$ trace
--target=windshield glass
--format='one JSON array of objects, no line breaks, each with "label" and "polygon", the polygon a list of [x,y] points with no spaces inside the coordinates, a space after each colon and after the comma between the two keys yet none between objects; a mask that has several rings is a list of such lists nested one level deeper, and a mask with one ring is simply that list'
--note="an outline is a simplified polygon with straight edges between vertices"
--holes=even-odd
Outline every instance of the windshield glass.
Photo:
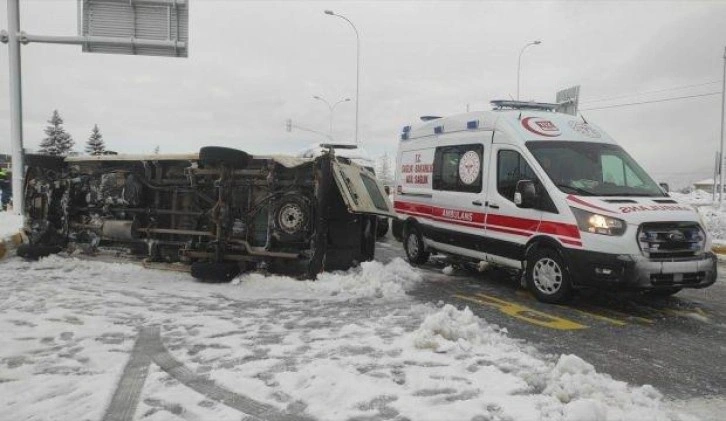
[{"label": "windshield glass", "polygon": [[585,142],[553,141],[529,141],[526,145],[550,178],[561,191],[578,195],[607,196],[665,196],[661,189],[631,157],[618,145],[601,143]]}]

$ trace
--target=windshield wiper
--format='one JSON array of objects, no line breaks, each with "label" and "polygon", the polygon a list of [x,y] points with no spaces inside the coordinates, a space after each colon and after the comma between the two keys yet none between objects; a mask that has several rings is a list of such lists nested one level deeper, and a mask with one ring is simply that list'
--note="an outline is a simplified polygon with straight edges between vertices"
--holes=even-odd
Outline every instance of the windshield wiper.
[{"label": "windshield wiper", "polygon": [[594,192],[573,186],[572,186],[565,184],[555,184],[556,186],[560,188],[564,188],[572,190],[577,193],[584,195],[592,196],[596,195]]}]

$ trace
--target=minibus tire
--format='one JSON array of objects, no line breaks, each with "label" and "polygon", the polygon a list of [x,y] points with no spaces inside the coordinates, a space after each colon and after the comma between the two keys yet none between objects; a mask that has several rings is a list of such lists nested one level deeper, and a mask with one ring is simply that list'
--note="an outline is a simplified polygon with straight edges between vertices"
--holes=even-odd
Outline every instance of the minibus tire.
[{"label": "minibus tire", "polygon": [[569,271],[562,256],[557,251],[550,248],[535,248],[527,259],[527,268],[526,275],[527,285],[529,289],[535,296],[540,301],[554,304],[567,302],[572,298],[573,292]]},{"label": "minibus tire", "polygon": [[420,265],[424,264],[428,261],[430,254],[425,248],[424,241],[419,229],[415,224],[409,224],[404,230],[403,246],[408,260],[411,264]]},{"label": "minibus tire", "polygon": [[238,263],[230,262],[194,262],[191,266],[191,275],[200,282],[207,283],[224,283],[229,282],[240,273],[240,268]]},{"label": "minibus tire", "polygon": [[212,146],[207,146],[200,149],[198,157],[199,162],[202,167],[212,167],[220,165],[224,165],[230,168],[237,169],[245,169],[248,165],[252,158],[248,153],[232,148]]}]

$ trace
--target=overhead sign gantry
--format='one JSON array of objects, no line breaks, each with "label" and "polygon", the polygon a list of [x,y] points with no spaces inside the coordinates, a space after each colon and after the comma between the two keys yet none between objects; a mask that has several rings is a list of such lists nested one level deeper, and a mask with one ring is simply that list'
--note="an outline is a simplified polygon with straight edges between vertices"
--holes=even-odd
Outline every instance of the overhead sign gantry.
[{"label": "overhead sign gantry", "polygon": [[21,59],[20,46],[30,43],[81,44],[83,52],[98,53],[183,57],[188,56],[188,16],[189,0],[78,0],[78,34],[73,36],[56,36],[29,34],[20,30],[19,0],[7,0],[8,14],[8,29],[0,32],[0,41],[8,44],[11,145],[12,149],[14,212],[20,214],[24,206],[24,157],[22,123]]}]

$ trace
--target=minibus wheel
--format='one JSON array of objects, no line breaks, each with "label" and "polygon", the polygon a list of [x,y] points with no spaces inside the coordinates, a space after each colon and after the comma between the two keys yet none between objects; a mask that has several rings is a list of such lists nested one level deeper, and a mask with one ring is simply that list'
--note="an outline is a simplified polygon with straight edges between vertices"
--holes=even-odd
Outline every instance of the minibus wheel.
[{"label": "minibus wheel", "polygon": [[424,264],[428,261],[430,254],[425,248],[423,238],[418,227],[414,224],[409,224],[404,231],[405,231],[403,243],[407,258],[410,263],[419,265]]},{"label": "minibus wheel", "polygon": [[572,296],[573,290],[570,278],[570,275],[564,260],[557,251],[549,248],[536,248],[527,259],[527,268],[526,277],[528,287],[538,300],[548,303],[562,303],[568,301]]}]

